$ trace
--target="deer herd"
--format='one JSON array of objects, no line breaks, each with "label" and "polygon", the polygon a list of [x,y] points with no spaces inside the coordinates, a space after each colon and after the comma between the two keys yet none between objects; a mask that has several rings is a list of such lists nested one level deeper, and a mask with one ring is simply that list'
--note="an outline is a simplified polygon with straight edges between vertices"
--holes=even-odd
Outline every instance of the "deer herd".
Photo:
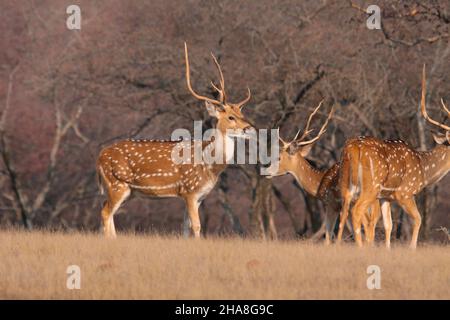
[{"label": "deer herd", "polygon": [[[426,80],[424,65],[422,76],[422,87],[420,107],[422,116],[440,132],[433,134],[436,145],[431,151],[417,151],[401,140],[384,140],[374,137],[360,137],[348,139],[343,148],[340,161],[325,171],[316,169],[306,158],[312,147],[326,131],[327,126],[333,115],[333,108],[316,136],[309,139],[311,121],[322,105],[323,100],[311,114],[300,137],[300,130],[291,142],[279,138],[279,153],[278,166],[268,167],[268,178],[290,173],[307,193],[323,201],[326,209],[325,236],[327,243],[331,242],[333,231],[333,218],[340,219],[336,242],[340,244],[351,206],[351,222],[354,238],[358,246],[363,246],[362,234],[368,244],[373,244],[378,220],[382,216],[385,234],[385,245],[389,249],[392,227],[391,202],[395,201],[412,219],[413,225],[410,247],[416,249],[421,221],[421,216],[415,201],[415,195],[428,186],[440,180],[450,169],[450,127],[429,117],[426,108]],[[194,141],[127,140],[119,141],[101,150],[96,165],[101,190],[106,189],[107,198],[102,209],[103,231],[107,237],[115,237],[114,215],[134,190],[153,197],[178,197],[184,199],[187,208],[190,230],[196,238],[200,237],[201,228],[198,208],[201,203],[214,187],[222,171],[226,168],[227,159],[234,154],[234,145],[231,140],[235,137],[248,138],[247,132],[255,128],[241,111],[244,105],[249,102],[251,95],[247,88],[247,98],[237,103],[231,103],[227,98],[223,73],[217,59],[211,55],[220,77],[218,87],[212,82],[212,86],[219,98],[210,98],[196,93],[191,84],[188,51],[185,43],[186,80],[188,89],[195,98],[204,102],[209,115],[217,119],[215,128],[221,137],[212,141]],[[190,161],[181,163],[173,162],[172,154],[181,143],[192,147],[200,142],[202,152],[206,153],[213,147],[215,152],[220,151],[224,161],[212,163]],[[441,99],[443,110],[450,119],[450,111]]]}]

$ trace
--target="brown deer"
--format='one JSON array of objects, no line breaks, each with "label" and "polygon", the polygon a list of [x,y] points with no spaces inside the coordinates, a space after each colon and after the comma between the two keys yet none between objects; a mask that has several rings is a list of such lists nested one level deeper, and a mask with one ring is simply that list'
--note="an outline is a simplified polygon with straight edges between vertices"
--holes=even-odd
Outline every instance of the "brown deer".
[{"label": "brown deer", "polygon": [[[104,234],[109,237],[115,237],[114,215],[122,204],[134,190],[153,197],[179,197],[185,200],[190,222],[191,230],[196,238],[200,237],[201,228],[198,209],[202,201],[214,187],[220,174],[226,167],[226,161],[234,150],[229,151],[232,144],[230,130],[235,130],[237,136],[247,137],[248,130],[254,129],[241,112],[243,107],[250,99],[251,95],[249,88],[247,97],[239,103],[231,103],[227,101],[224,79],[220,66],[216,58],[212,55],[220,76],[219,86],[212,84],[220,96],[217,100],[197,94],[192,88],[190,80],[190,72],[187,46],[185,42],[186,81],[188,89],[195,98],[204,101],[209,114],[217,119],[216,132],[221,138],[210,142],[180,141],[126,140],[117,142],[101,151],[97,161],[97,170],[102,184],[107,190],[107,199],[101,212],[103,221]],[[222,152],[225,161],[214,163],[187,161],[180,163],[173,161],[173,152],[178,152],[181,147],[195,147],[199,142],[201,146],[201,153],[207,151],[211,153]]]},{"label": "brown deer", "polygon": [[[286,142],[280,138],[280,151],[278,167],[272,166],[268,168],[268,173],[271,177],[283,175],[289,173],[293,175],[301,187],[308,193],[324,202],[326,207],[325,224],[325,235],[327,245],[331,240],[331,232],[332,225],[328,219],[336,217],[340,210],[340,194],[337,188],[340,168],[340,164],[336,163],[330,168],[326,170],[318,170],[311,165],[305,158],[307,156],[315,142],[326,132],[326,128],[332,115],[334,110],[332,109],[316,137],[308,140],[304,140],[312,130],[308,130],[313,117],[318,111],[322,104],[323,100],[310,115],[305,128],[301,137],[298,137],[300,133],[299,130],[291,142]],[[379,203],[375,202],[370,210],[374,211],[379,211]]]},{"label": "brown deer", "polygon": [[[372,203],[378,199],[386,201],[382,206],[383,217],[388,228],[386,235],[387,246],[389,246],[388,240],[392,226],[390,215],[390,205],[388,201],[396,201],[413,220],[413,231],[410,246],[416,249],[421,220],[421,216],[417,208],[414,197],[425,187],[437,182],[450,170],[450,145],[449,133],[450,127],[431,119],[426,112],[425,100],[426,92],[425,67],[424,65],[422,76],[421,110],[424,117],[431,123],[446,131],[445,134],[433,135],[438,145],[430,151],[417,151],[401,140],[382,140],[371,137],[362,137],[351,139],[346,143],[342,155],[342,162],[341,175],[339,180],[340,190],[344,201],[341,213],[338,240],[340,240],[352,198],[359,192],[359,196],[352,209],[352,220],[357,245],[362,246],[361,233],[361,223],[362,215]],[[380,215],[373,215],[369,228],[373,230]],[[449,111],[441,99],[444,110],[449,114]]]}]

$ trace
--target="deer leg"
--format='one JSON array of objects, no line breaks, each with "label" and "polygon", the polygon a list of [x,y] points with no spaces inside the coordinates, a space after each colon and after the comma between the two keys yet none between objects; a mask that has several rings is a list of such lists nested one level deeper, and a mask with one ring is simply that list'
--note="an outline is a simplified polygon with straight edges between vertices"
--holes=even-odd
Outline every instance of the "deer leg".
[{"label": "deer leg", "polygon": [[361,222],[363,226],[365,239],[367,243],[370,243],[370,229],[369,227],[370,215],[368,211],[366,213],[361,216]]},{"label": "deer leg", "polygon": [[330,231],[330,224],[328,214],[326,211],[324,219],[325,229],[325,243],[326,245],[330,245],[331,244]]},{"label": "deer leg", "polygon": [[366,233],[367,234],[367,238],[366,239],[369,245],[373,245],[375,237],[375,234],[376,226],[378,222],[380,215],[380,204],[378,200],[376,200],[371,204],[370,209],[370,213],[369,220]]},{"label": "deer leg", "polygon": [[367,194],[361,194],[355,203],[354,207],[352,209],[352,220],[355,239],[357,245],[361,247],[363,245],[361,233],[361,226],[364,215],[366,215],[369,207],[376,199],[376,195],[373,197]]},{"label": "deer leg", "polygon": [[360,207],[363,205],[359,204],[358,205],[358,200],[352,210],[352,221],[354,233],[355,240],[358,246],[362,248],[363,242],[362,244],[361,229],[361,217],[360,213],[361,211]]},{"label": "deer leg", "polygon": [[339,214],[339,210],[334,212],[333,211],[333,215],[332,219],[329,220],[332,221],[332,222],[330,226],[330,235],[331,239],[335,241],[336,239],[336,233],[338,226]]},{"label": "deer leg", "polygon": [[390,243],[392,227],[392,223],[391,210],[390,202],[386,201],[382,203],[381,208],[382,213],[383,217],[383,221],[385,232],[385,242],[386,248],[390,249]]},{"label": "deer leg", "polygon": [[325,240],[327,245],[331,244],[335,239],[335,227],[337,223],[338,218],[337,216],[338,214],[334,212],[333,211],[333,215],[330,217],[329,213],[325,218]]},{"label": "deer leg", "polygon": [[349,196],[344,198],[343,203],[340,214],[340,218],[339,227],[337,238],[337,244],[341,243],[344,228],[347,221],[349,210],[351,198],[350,194]]},{"label": "deer leg", "polygon": [[183,237],[186,238],[189,236],[190,232],[191,225],[189,216],[187,211],[186,209],[184,213],[183,230]]},{"label": "deer leg", "polygon": [[405,211],[405,212],[409,214],[413,220],[413,231],[410,246],[413,249],[415,249],[417,245],[418,236],[421,224],[421,216],[418,210],[414,199],[412,198],[400,198],[402,199],[398,199],[399,204],[400,204]]},{"label": "deer leg", "polygon": [[190,197],[186,199],[187,208],[190,222],[191,230],[194,235],[195,238],[200,238],[201,225],[200,222],[199,214],[198,210],[200,203],[197,198],[193,197]]},{"label": "deer leg", "polygon": [[331,199],[326,201],[325,204],[325,217],[324,221],[326,229],[326,235],[325,233],[326,241],[326,245],[331,244],[335,237],[334,233],[335,231],[335,227],[340,208],[339,203],[333,198]]},{"label": "deer leg", "polygon": [[110,189],[108,194],[109,198],[106,202],[102,210],[103,226],[104,234],[109,238],[116,238],[116,233],[114,223],[114,215],[120,207],[123,202],[129,197],[131,191],[129,187],[125,184],[118,184],[114,189]]},{"label": "deer leg", "polygon": [[109,218],[111,210],[110,211],[110,206],[108,201],[105,201],[101,212],[103,225],[103,232],[108,238],[110,234],[110,220]]}]

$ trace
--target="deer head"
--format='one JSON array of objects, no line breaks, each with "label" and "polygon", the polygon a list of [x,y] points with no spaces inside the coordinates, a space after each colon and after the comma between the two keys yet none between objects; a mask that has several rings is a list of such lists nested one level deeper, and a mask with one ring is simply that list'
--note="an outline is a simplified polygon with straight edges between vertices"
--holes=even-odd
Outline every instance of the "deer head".
[{"label": "deer head", "polygon": [[[253,129],[253,125],[247,120],[245,118],[242,112],[242,108],[251,99],[251,93],[249,88],[247,88],[247,97],[243,100],[237,103],[232,103],[227,100],[227,96],[225,90],[225,82],[221,68],[215,56],[211,53],[214,62],[218,70],[220,78],[219,86],[216,86],[212,81],[211,84],[213,87],[219,94],[219,98],[217,99],[210,98],[196,93],[191,86],[190,75],[190,71],[187,45],[185,42],[186,77],[187,86],[192,95],[196,98],[205,102],[206,108],[210,116],[217,118],[217,124],[216,128],[224,135],[226,135],[228,129],[228,136],[238,136],[248,138],[246,134],[249,130]],[[230,132],[234,130],[234,134]]]},{"label": "deer head", "polygon": [[[272,166],[267,173],[271,176],[277,176],[298,170],[299,162],[304,161],[304,159],[309,153],[312,147],[319,138],[326,132],[326,128],[334,112],[334,108],[332,108],[325,122],[322,126],[318,134],[314,138],[307,140],[304,139],[313,131],[309,129],[312,119],[321,107],[323,100],[322,100],[309,117],[305,128],[300,138],[300,129],[293,139],[289,143],[280,138],[279,137],[280,145],[279,163],[278,168]],[[271,168],[275,168],[271,172]]]}]

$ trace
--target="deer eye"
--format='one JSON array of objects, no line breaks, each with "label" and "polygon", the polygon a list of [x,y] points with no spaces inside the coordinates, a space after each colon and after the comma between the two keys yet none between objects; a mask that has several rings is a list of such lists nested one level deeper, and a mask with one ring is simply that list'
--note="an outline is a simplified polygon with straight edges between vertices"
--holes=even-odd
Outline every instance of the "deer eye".
[{"label": "deer eye", "polygon": [[231,116],[230,116],[227,118],[231,121],[235,121],[236,120],[235,117]]}]

